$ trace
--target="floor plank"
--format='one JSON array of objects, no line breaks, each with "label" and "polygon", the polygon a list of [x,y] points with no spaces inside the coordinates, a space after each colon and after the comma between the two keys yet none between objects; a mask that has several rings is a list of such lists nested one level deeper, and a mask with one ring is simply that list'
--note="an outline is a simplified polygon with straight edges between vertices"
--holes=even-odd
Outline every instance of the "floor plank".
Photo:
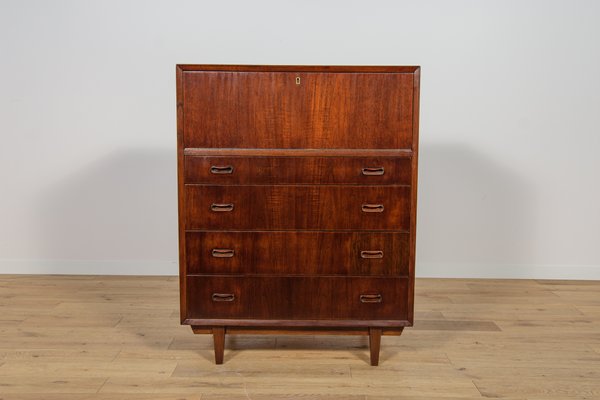
[{"label": "floor plank", "polygon": [[568,399],[600,399],[600,282],[512,280],[423,279],[416,281],[415,326],[404,330],[403,336],[383,336],[379,367],[370,367],[367,337],[362,336],[262,335],[230,335],[226,337],[225,365],[214,365],[211,336],[193,335],[189,327],[179,325],[178,277],[60,276],[0,275],[0,399],[97,400],[133,399],[190,400],[282,399],[305,400],[423,400],[432,399],[461,400],[497,397],[507,400]]}]

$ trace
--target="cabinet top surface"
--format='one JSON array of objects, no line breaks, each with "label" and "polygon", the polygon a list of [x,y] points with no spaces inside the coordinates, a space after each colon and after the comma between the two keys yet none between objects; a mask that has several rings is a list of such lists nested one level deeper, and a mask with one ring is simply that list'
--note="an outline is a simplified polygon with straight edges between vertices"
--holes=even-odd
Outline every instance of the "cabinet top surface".
[{"label": "cabinet top surface", "polygon": [[263,72],[337,72],[358,73],[362,72],[381,73],[414,73],[420,71],[420,66],[356,66],[334,65],[329,66],[317,65],[228,65],[206,64],[178,64],[177,69],[183,71],[234,71]]}]

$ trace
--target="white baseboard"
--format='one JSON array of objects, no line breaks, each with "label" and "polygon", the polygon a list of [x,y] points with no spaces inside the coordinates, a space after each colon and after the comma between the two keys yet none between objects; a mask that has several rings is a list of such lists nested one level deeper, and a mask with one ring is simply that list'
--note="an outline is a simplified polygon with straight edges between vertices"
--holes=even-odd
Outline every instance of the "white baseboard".
[{"label": "white baseboard", "polygon": [[573,280],[600,280],[600,265],[556,265],[548,264],[544,265],[534,264],[495,264],[473,263],[421,263],[417,262],[416,269],[416,276],[424,278],[470,278],[493,279],[550,279]]},{"label": "white baseboard", "polygon": [[[579,280],[600,280],[600,265],[547,265],[511,264],[455,263],[417,263],[417,278],[471,278],[494,279],[556,279]],[[0,274],[56,274],[79,275],[178,275],[178,261],[172,260],[47,260],[0,259]]]},{"label": "white baseboard", "polygon": [[39,260],[17,259],[0,259],[0,274],[55,274],[78,275],[178,275],[178,261],[170,260],[53,260],[43,259]]}]

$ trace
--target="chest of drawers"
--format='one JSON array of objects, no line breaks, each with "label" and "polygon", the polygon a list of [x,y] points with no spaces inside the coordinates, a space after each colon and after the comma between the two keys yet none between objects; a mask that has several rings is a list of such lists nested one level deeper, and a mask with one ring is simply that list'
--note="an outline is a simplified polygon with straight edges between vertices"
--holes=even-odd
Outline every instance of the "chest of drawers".
[{"label": "chest of drawers", "polygon": [[268,333],[369,334],[372,365],[377,365],[381,335],[398,334],[413,323],[419,96],[420,67],[400,67],[177,65],[177,116],[181,323],[191,325],[194,332],[213,334],[216,363],[223,363],[225,334]]}]

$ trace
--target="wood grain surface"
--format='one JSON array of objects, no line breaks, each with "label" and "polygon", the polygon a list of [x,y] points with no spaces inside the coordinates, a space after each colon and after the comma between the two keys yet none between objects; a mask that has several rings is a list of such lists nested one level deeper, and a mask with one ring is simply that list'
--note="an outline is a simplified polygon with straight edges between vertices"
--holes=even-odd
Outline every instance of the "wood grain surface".
[{"label": "wood grain surface", "polygon": [[[184,212],[186,229],[253,230],[355,230],[359,231],[372,230],[385,230],[408,231],[410,218],[410,187],[400,186],[291,186],[278,185],[274,186],[252,185],[239,186],[223,185],[186,185],[184,194],[186,205]],[[229,205],[234,209],[224,212],[216,212],[211,210],[212,204],[221,205]],[[363,212],[363,205],[384,207],[382,212]]]},{"label": "wood grain surface", "polygon": [[[407,321],[407,278],[335,277],[312,276],[308,277],[253,276],[188,275],[188,319],[232,319],[273,320],[272,326],[286,326],[278,320],[320,320],[390,320]],[[362,296],[378,296],[378,302],[367,302]],[[310,327],[313,322],[304,324]]]},{"label": "wood grain surface", "polygon": [[258,335],[236,335],[229,331],[225,343],[225,364],[215,366],[212,335],[193,335],[188,327],[179,325],[178,277],[38,276],[6,276],[0,276],[0,399],[5,400],[93,400],[140,399],[238,400],[307,399],[340,400],[429,400],[438,399],[457,400],[495,398],[511,400],[600,399],[600,282],[565,281],[416,279],[415,325],[400,336],[382,336],[379,368],[369,366],[368,336]]},{"label": "wood grain surface", "polygon": [[[246,232],[195,231],[186,233],[187,274],[228,274],[226,273],[301,275],[385,275],[408,276],[408,267],[409,235],[405,233],[391,232],[316,232],[296,231]],[[215,257],[212,252],[216,249],[221,252],[230,251],[230,257]],[[364,258],[375,252],[380,252],[381,258]]]},{"label": "wood grain surface", "polygon": [[270,156],[258,157],[228,157],[194,156],[185,158],[185,183],[230,185],[235,184],[349,184],[370,185],[411,185],[411,159],[407,157],[277,157]]},{"label": "wood grain surface", "polygon": [[304,149],[328,148],[355,149],[408,149],[412,148],[413,75],[400,73],[324,73],[300,71],[295,72],[209,71],[183,71],[184,147],[233,148],[281,148]]},{"label": "wood grain surface", "polygon": [[[420,68],[412,66],[319,66],[177,65],[177,81],[180,256],[181,292],[181,323],[194,325],[194,332],[213,334],[218,364],[223,361],[222,336],[229,328],[253,326],[275,330],[274,321],[282,328],[305,326],[315,328],[370,328],[361,331],[371,334],[371,365],[377,365],[380,336],[413,324],[413,311],[417,170],[418,111]],[[348,232],[373,233],[372,243],[386,249],[357,249],[364,241],[348,242]],[[381,232],[396,233],[401,240],[385,240],[385,244],[375,237]],[[253,233],[261,231],[298,231],[283,243],[284,234]],[[230,286],[230,292],[212,292],[212,284]],[[354,293],[360,288],[386,292],[382,295]],[[330,241],[333,231],[338,231],[340,246]],[[217,238],[197,231],[223,231]],[[221,273],[224,277],[196,276]],[[220,242],[228,242],[227,247],[218,247]],[[328,246],[326,251],[311,246]],[[353,306],[357,296],[362,303]],[[391,277],[387,284],[381,277]]]}]

